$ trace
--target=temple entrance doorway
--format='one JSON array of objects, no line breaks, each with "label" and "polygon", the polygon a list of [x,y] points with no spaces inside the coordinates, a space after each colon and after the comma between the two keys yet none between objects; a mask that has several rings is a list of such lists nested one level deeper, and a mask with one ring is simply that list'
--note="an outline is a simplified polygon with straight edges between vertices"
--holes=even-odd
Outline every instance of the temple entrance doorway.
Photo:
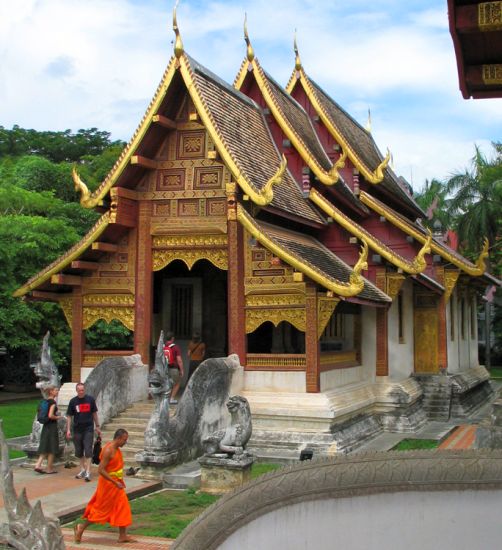
[{"label": "temple entrance doorway", "polygon": [[182,351],[185,368],[185,378],[188,371],[187,347],[193,333],[198,331],[206,345],[206,357],[222,357],[227,355],[227,273],[206,260],[198,260],[190,270],[182,260],[175,260],[163,269],[154,273],[154,290],[152,332],[152,353],[154,353],[161,330],[174,332],[176,340]]}]

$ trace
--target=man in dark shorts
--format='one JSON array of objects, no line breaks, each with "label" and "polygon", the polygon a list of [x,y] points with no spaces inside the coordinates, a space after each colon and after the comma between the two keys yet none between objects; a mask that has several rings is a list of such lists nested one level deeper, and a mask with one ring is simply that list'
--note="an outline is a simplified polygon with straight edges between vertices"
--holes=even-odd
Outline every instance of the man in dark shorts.
[{"label": "man in dark shorts", "polygon": [[184,375],[183,362],[180,348],[175,342],[175,337],[173,332],[166,332],[166,342],[164,346],[164,354],[168,368],[168,373],[173,382],[173,387],[170,399],[170,404],[177,404],[176,396],[180,388],[180,385]]},{"label": "man in dark shorts", "polygon": [[73,417],[73,440],[75,448],[75,456],[80,459],[80,471],[75,477],[79,479],[83,479],[88,482],[91,481],[90,473],[94,434],[94,426],[98,435],[101,435],[100,427],[97,414],[97,407],[93,397],[85,394],[85,385],[79,382],[76,386],[77,396],[72,398],[68,404],[67,413],[67,439],[71,439],[71,422]]}]

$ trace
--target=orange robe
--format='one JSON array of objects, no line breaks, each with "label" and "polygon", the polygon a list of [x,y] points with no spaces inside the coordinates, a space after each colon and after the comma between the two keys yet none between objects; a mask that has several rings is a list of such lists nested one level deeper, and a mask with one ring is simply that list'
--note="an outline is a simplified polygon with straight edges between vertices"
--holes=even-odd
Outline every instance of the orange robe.
[{"label": "orange robe", "polygon": [[[108,523],[115,527],[126,527],[132,524],[132,518],[130,506],[128,498],[124,489],[120,489],[112,482],[100,475],[98,479],[98,483],[96,491],[89,502],[84,512],[83,517],[93,523]],[[106,471],[114,477],[123,481],[122,477],[123,465],[123,457],[120,449],[119,448],[111,459],[106,467]],[[105,446],[100,456],[101,456],[106,446]]]}]

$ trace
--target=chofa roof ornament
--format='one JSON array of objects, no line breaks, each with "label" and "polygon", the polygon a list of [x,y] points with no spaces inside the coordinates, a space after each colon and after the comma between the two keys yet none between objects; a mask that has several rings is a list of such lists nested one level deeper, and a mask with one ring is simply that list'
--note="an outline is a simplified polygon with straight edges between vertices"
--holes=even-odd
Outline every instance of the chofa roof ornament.
[{"label": "chofa roof ornament", "polygon": [[177,0],[173,9],[173,30],[175,34],[174,53],[178,60],[184,52],[183,44],[181,38],[177,21],[176,10],[180,0]]},{"label": "chofa roof ornament", "polygon": [[247,13],[245,13],[244,24],[244,37],[247,47],[247,51],[246,53],[247,59],[251,64],[255,56],[254,51],[249,38],[247,27]]}]

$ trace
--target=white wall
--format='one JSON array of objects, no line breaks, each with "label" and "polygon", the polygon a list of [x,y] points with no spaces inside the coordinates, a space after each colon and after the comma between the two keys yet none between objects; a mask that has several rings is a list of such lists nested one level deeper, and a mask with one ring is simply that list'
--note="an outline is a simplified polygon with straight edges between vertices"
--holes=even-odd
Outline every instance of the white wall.
[{"label": "white wall", "polygon": [[399,321],[398,298],[394,298],[388,316],[388,355],[389,377],[392,380],[401,380],[410,376],[413,372],[414,366],[413,297],[413,285],[411,281],[407,279],[402,285],[403,307],[403,332],[404,338],[401,343],[399,339]]},{"label": "white wall", "polygon": [[376,370],[376,308],[371,308],[366,306],[362,306],[361,311],[361,365],[365,367],[374,374]]},{"label": "white wall", "polygon": [[501,490],[465,490],[440,492],[424,491],[383,494],[334,499],[326,499],[300,503],[284,507],[259,517],[235,532],[219,546],[219,550],[274,550],[278,549],[299,550],[311,549],[322,550],[387,550],[391,549],[426,550],[495,550],[501,547],[500,504]]},{"label": "white wall", "polygon": [[470,342],[470,366],[474,367],[479,365],[478,340],[478,327],[477,304],[477,299],[475,295],[470,300],[471,313],[470,318],[473,324],[472,328],[469,332]]},{"label": "white wall", "polygon": [[[459,311],[457,295],[457,290],[454,289],[447,304],[446,311],[447,339],[447,347],[448,369],[448,373],[454,373],[459,371],[459,338],[460,336]],[[451,332],[452,321],[454,326],[454,336],[452,341]],[[452,308],[453,310],[453,320],[452,317]]]}]

